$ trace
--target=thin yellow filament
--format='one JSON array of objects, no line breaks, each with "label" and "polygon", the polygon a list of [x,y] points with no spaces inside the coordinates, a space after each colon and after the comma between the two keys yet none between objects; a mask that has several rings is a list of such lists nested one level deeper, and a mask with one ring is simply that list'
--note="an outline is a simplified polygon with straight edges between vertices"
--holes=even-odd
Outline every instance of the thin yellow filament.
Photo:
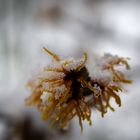
[{"label": "thin yellow filament", "polygon": [[47,48],[43,47],[44,50],[50,55],[57,61],[60,61],[61,60],[59,56],[53,53],[49,50]]}]

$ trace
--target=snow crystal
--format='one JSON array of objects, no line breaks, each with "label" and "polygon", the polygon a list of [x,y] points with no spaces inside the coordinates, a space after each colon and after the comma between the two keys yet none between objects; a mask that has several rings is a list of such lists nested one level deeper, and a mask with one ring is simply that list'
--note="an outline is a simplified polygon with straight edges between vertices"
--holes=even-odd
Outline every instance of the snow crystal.
[{"label": "snow crystal", "polygon": [[55,89],[56,91],[55,95],[55,99],[59,99],[65,91],[66,90],[66,86],[64,85],[60,86],[55,88],[57,89]]},{"label": "snow crystal", "polygon": [[50,96],[51,98],[52,94],[48,92],[43,92],[41,96],[40,97],[40,98],[44,104],[50,105],[50,102],[48,100]]},{"label": "snow crystal", "polygon": [[100,86],[99,86],[96,84],[94,84],[94,89],[96,90],[95,95],[95,96],[99,96],[101,93],[102,92]]},{"label": "snow crystal", "polygon": [[84,61],[82,58],[81,60],[75,61],[72,62],[74,63],[70,63],[68,64],[63,66],[65,70],[66,69],[68,71],[74,70],[80,66]]},{"label": "snow crystal", "polygon": [[118,62],[121,58],[116,55],[112,55],[108,53],[105,53],[103,57],[99,58],[97,58],[93,61],[93,65],[92,66],[90,65],[87,66],[89,71],[89,74],[92,79],[92,80],[97,81],[108,84],[112,82],[113,80],[113,76],[112,72],[108,69],[105,68],[107,68],[111,65],[119,63]]},{"label": "snow crystal", "polygon": [[102,70],[98,67],[97,66],[95,67],[91,70],[90,69],[90,73],[89,73],[92,80],[99,81],[106,83],[110,83],[111,82],[113,77],[111,72],[107,70]]},{"label": "snow crystal", "polygon": [[52,85],[47,82],[44,82],[42,85],[43,90],[50,89],[52,88]]},{"label": "snow crystal", "polygon": [[51,80],[56,79],[60,79],[64,77],[66,75],[62,72],[55,72],[46,71],[42,72],[42,74],[40,76],[40,78],[46,79],[44,78]]},{"label": "snow crystal", "polygon": [[46,67],[46,68],[53,69],[57,69],[62,68],[62,63],[54,61],[53,62]]},{"label": "snow crystal", "polygon": [[104,56],[99,59],[96,60],[96,65],[102,68],[108,67],[111,63],[112,64],[118,62],[118,61],[120,58],[116,55],[112,55],[108,53],[105,53]]}]

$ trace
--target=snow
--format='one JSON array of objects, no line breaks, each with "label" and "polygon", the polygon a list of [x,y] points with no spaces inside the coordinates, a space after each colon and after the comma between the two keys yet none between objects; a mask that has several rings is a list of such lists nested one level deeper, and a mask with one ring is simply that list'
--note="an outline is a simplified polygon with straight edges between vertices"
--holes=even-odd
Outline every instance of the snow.
[{"label": "snow", "polygon": [[66,86],[64,85],[60,85],[62,86],[56,87],[55,91],[56,89],[55,98],[55,99],[59,99],[62,95],[62,93],[63,95],[66,89]]},{"label": "snow", "polygon": [[48,92],[44,91],[46,92],[42,92],[44,93],[40,96],[40,100],[41,99],[43,104],[45,104],[49,106],[51,105],[51,102],[48,101],[49,97],[53,96],[51,95],[53,94]]},{"label": "snow", "polygon": [[63,66],[65,70],[69,71],[76,70],[80,65],[81,67],[81,64],[85,61],[83,59],[77,60],[77,61],[73,59],[73,62]]}]

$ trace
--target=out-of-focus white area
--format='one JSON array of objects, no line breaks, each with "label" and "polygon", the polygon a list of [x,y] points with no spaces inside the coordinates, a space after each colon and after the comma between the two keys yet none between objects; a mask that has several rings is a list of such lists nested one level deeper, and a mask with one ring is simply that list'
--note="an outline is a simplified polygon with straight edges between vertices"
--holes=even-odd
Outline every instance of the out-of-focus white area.
[{"label": "out-of-focus white area", "polygon": [[[122,95],[123,106],[120,108],[117,107],[115,113],[110,112],[102,119],[99,113],[93,110],[93,126],[90,127],[86,124],[84,124],[84,131],[81,135],[79,125],[76,119],[72,124],[71,136],[67,137],[59,137],[62,139],[68,139],[75,140],[79,139],[83,140],[87,139],[88,140],[116,140],[120,139],[127,140],[140,140],[140,127],[139,123],[140,119],[140,113],[139,109],[140,105],[140,101],[139,96],[140,88],[139,84],[140,80],[140,63],[139,59],[140,47],[140,1],[136,0],[130,1],[132,0],[0,0],[0,111],[15,116],[19,116],[25,112],[29,112],[34,118],[41,119],[38,112],[31,108],[27,108],[24,104],[24,99],[28,96],[29,92],[26,87],[26,83],[31,75],[37,71],[41,66],[46,64],[51,61],[50,57],[41,49],[45,46],[62,57],[70,57],[80,58],[85,50],[90,55],[90,61],[92,64],[92,57],[96,57],[96,55],[102,55],[106,52],[126,57],[130,57],[131,59],[130,63],[132,68],[127,74],[135,81],[132,85],[126,87],[129,92]],[[2,130],[3,124],[0,123],[0,136],[6,130]],[[57,140],[59,138],[56,134]],[[35,117],[36,115],[40,117]]]}]

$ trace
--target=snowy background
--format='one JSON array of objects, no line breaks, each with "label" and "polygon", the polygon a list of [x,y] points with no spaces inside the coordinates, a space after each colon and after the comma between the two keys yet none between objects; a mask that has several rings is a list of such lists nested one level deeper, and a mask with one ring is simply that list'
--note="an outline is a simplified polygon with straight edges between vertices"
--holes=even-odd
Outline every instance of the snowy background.
[{"label": "snowy background", "polygon": [[[79,139],[82,140],[116,140],[120,139],[127,140],[139,140],[140,138],[140,87],[139,85],[140,81],[140,18],[140,0],[0,0],[0,140],[45,140],[49,139],[56,140],[62,139],[75,140]],[[52,60],[41,49],[45,46],[48,48],[63,57],[71,56],[79,59],[85,50],[91,57],[95,55],[102,55],[106,52],[132,58],[130,62],[132,69],[126,74],[134,80],[133,85],[127,86],[129,92],[122,95],[122,100],[123,106],[120,108],[116,108],[116,113],[109,112],[103,120],[99,113],[93,110],[93,126],[88,126],[85,122],[84,127],[84,132],[81,134],[78,122],[76,118],[72,123],[69,130],[65,132],[49,128],[48,123],[42,122],[39,112],[34,108],[27,108],[24,103],[24,99],[28,96],[29,92],[26,87],[26,83],[33,72],[36,72],[38,68]]]}]

